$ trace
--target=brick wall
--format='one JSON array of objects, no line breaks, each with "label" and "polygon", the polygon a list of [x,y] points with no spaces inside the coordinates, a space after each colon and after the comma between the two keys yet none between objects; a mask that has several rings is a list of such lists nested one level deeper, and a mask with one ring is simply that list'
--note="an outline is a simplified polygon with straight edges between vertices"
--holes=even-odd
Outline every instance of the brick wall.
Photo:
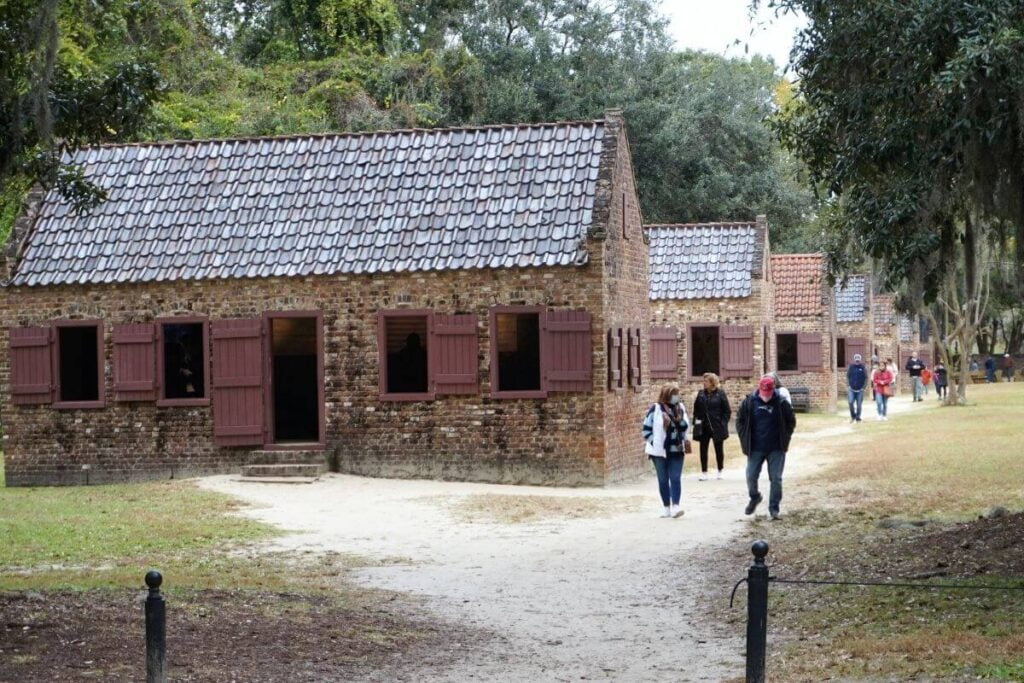
[{"label": "brick wall", "polygon": [[594,347],[603,349],[601,383],[604,393],[605,476],[610,481],[626,479],[647,471],[648,466],[638,428],[648,402],[645,392],[629,386],[628,377],[623,390],[607,391],[607,329],[630,328],[642,330],[640,343],[642,381],[646,385],[652,382],[649,376],[649,322],[648,275],[649,261],[648,248],[635,189],[634,176],[626,132],[620,115],[612,112],[606,123],[606,145],[615,143],[614,156],[605,156],[609,165],[614,157],[614,165],[607,183],[599,182],[596,212],[606,206],[608,211],[608,221],[597,219],[596,224],[607,226],[601,255],[604,265],[604,325],[600,331],[602,338]]},{"label": "brick wall", "polygon": [[[3,297],[0,376],[7,478],[11,484],[96,482],[233,470],[243,463],[249,449],[218,448],[213,443],[210,407],[157,407],[152,403],[113,403],[111,324],[183,314],[212,318],[255,317],[268,310],[321,310],[324,316],[327,449],[343,471],[378,476],[449,478],[522,483],[598,484],[604,480],[603,445],[600,430],[585,425],[600,425],[604,392],[600,260],[584,267],[362,276],[335,276],[7,290]],[[546,399],[489,399],[488,309],[498,304],[531,305],[590,311],[594,322],[595,391],[590,393],[553,393]],[[480,396],[442,396],[433,401],[393,403],[378,399],[377,309],[428,308],[440,313],[472,313],[478,316]],[[107,404],[103,409],[59,410],[49,406],[13,406],[10,401],[7,327],[44,324],[63,317],[104,320]]]}]

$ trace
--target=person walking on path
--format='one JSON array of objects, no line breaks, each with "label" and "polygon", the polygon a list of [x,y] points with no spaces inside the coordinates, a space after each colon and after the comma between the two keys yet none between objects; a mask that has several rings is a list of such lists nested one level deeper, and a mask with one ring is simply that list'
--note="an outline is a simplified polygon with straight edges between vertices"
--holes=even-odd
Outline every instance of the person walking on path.
[{"label": "person walking on path", "polygon": [[1005,382],[1013,382],[1015,366],[1013,359],[1010,355],[1011,354],[1005,353],[1001,364],[1003,376]]},{"label": "person walking on path", "polygon": [[892,395],[894,379],[893,375],[888,369],[887,363],[883,362],[878,370],[873,374],[872,381],[875,394],[877,417],[878,420],[883,421],[887,420],[887,406],[888,398]]},{"label": "person walking on path", "polygon": [[886,358],[884,365],[889,371],[892,377],[891,388],[892,386],[892,392],[890,396],[894,395],[898,389],[898,365],[894,362],[892,358]]},{"label": "person walking on path", "polygon": [[854,354],[853,362],[848,368],[847,373],[848,395],[848,401],[851,419],[851,423],[860,422],[865,388],[868,380],[867,371],[864,365],[860,354]]},{"label": "person walking on path", "polygon": [[990,354],[986,359],[984,364],[987,383],[995,383],[995,370],[996,364],[994,359]]},{"label": "person walking on path", "polygon": [[922,396],[923,392],[923,385],[921,375],[926,366],[918,357],[917,352],[913,351],[905,366],[905,370],[907,370],[911,379],[913,388],[913,401],[916,402],[923,400]]},{"label": "person walking on path", "polygon": [[737,414],[736,427],[742,450],[748,458],[746,472],[749,501],[744,511],[746,515],[751,515],[763,498],[758,489],[758,481],[763,466],[767,462],[770,483],[769,514],[772,520],[780,519],[780,505],[783,493],[782,481],[786,455],[796,423],[795,413],[790,403],[783,400],[776,390],[774,381],[769,374],[760,379],[757,389],[743,400]]},{"label": "person walking on path", "polygon": [[933,374],[931,370],[926,367],[921,373],[921,378],[923,389],[923,396],[927,396],[929,393],[929,386],[932,382]]},{"label": "person walking on path", "polygon": [[728,425],[732,412],[727,395],[721,387],[719,377],[713,373],[704,373],[703,378],[703,389],[699,390],[696,397],[693,410],[694,428],[692,438],[698,441],[700,449],[701,481],[707,480],[709,443],[713,443],[717,468],[717,478],[721,480],[724,467],[724,442],[728,437]]},{"label": "person walking on path", "polygon": [[654,465],[658,481],[659,493],[664,507],[663,518],[678,517],[684,515],[680,506],[681,496],[681,476],[689,423],[685,407],[680,399],[679,388],[674,382],[663,385],[659,395],[658,402],[651,406],[647,412],[643,423],[642,432],[645,442],[645,451]]},{"label": "person walking on path", "polygon": [[946,398],[948,385],[948,372],[941,360],[935,364],[933,372],[935,389],[938,396],[938,400],[942,401]]}]

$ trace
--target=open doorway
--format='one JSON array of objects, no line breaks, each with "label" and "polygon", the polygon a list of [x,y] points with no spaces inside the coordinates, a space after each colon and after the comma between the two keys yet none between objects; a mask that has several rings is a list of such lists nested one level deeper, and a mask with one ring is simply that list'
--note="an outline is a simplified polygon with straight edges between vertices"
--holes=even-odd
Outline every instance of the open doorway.
[{"label": "open doorway", "polygon": [[322,344],[319,317],[276,316],[270,315],[269,320],[270,381],[271,431],[272,442],[276,444],[318,444],[321,440],[323,413],[321,350]]}]

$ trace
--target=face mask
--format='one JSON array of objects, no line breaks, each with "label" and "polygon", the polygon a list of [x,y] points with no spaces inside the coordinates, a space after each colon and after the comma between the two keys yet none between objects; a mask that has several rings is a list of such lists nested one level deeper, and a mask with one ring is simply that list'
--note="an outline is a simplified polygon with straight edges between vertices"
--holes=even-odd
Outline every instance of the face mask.
[{"label": "face mask", "polygon": [[677,405],[680,401],[680,397],[677,395],[672,395],[670,399],[670,404],[673,405]]}]

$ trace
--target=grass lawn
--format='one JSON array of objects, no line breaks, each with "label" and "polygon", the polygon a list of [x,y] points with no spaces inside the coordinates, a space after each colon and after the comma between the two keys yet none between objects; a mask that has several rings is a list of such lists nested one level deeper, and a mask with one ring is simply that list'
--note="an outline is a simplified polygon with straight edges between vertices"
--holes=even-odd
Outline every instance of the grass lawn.
[{"label": "grass lawn", "polygon": [[[779,577],[1023,586],[1024,508],[1024,384],[971,386],[970,406],[959,408],[933,406],[892,416],[888,423],[863,422],[849,435],[821,440],[813,456],[828,463],[818,474],[793,482],[786,492],[782,522],[752,521],[749,537],[763,537],[772,545],[772,574]],[[769,638],[769,680],[866,679],[961,679],[1024,680],[1024,591],[947,591],[912,589],[794,586],[773,583],[770,593]],[[731,568],[750,563],[746,546],[726,552]],[[743,625],[745,616],[738,609],[723,615],[734,629]],[[1007,508],[1009,515],[978,519],[995,506]]]}]

